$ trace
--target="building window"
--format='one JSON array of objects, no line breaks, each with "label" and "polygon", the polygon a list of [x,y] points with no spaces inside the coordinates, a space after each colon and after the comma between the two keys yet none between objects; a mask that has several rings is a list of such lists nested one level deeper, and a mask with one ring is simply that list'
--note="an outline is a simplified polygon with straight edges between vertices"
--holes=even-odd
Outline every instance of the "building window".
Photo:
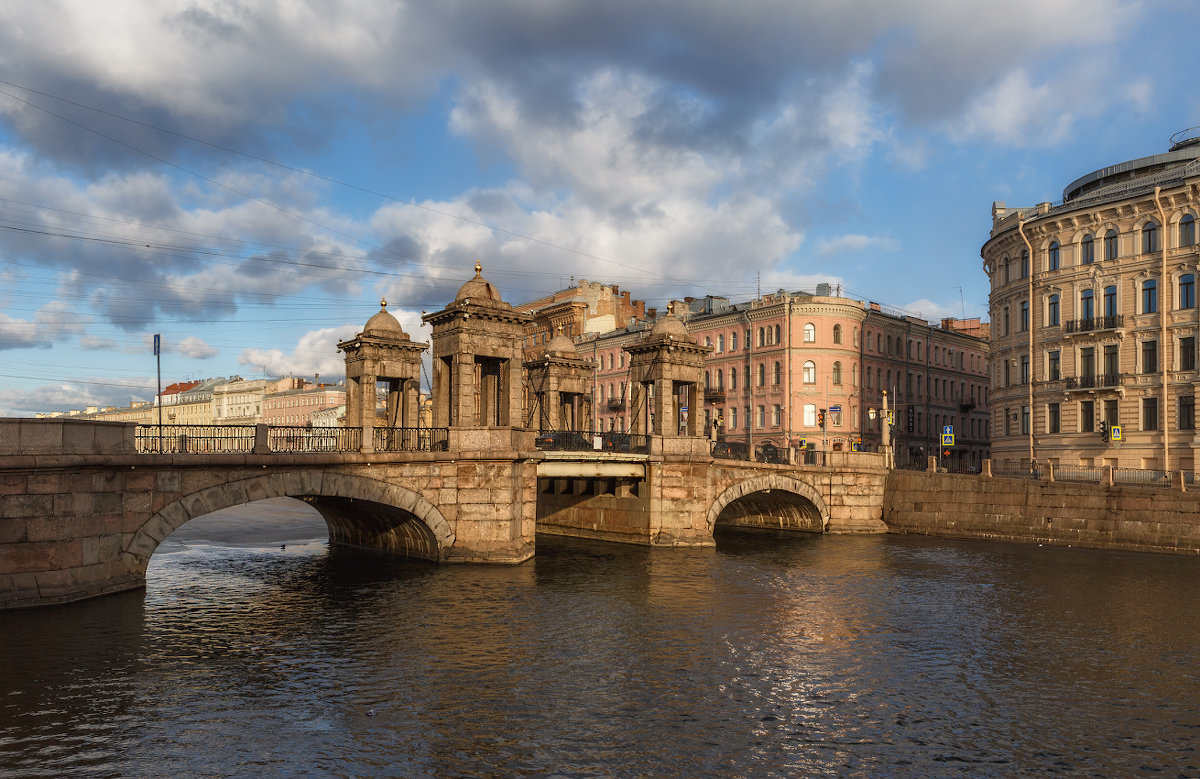
[{"label": "building window", "polygon": [[1119,347],[1115,344],[1108,344],[1103,347],[1103,365],[1105,380],[1107,386],[1116,386],[1119,382]]},{"label": "building window", "polygon": [[1093,264],[1095,255],[1094,250],[1094,239],[1092,235],[1088,234],[1083,239],[1081,246],[1081,264]]},{"label": "building window", "polygon": [[781,329],[779,324],[774,326],[774,335],[772,343],[777,344],[781,343]]},{"label": "building window", "polygon": [[803,404],[803,425],[807,427],[815,427],[817,424],[817,409],[815,404]]},{"label": "building window", "polygon": [[757,379],[757,386],[761,387],[765,385],[765,379],[766,375],[765,364],[758,364]]},{"label": "building window", "polygon": [[1196,340],[1194,336],[1188,336],[1180,339],[1179,366],[1179,370],[1187,371],[1196,369]]},{"label": "building window", "polygon": [[[1028,384],[1030,379],[1030,363],[1028,354],[1022,354],[1020,360],[1021,380],[1021,384]],[[951,388],[953,388],[953,384],[951,384]]]},{"label": "building window", "polygon": [[765,410],[764,406],[760,405],[756,407],[757,417],[757,427],[761,428],[765,427]]},{"label": "building window", "polygon": [[1158,371],[1157,360],[1157,341],[1153,340],[1143,341],[1141,346],[1142,368],[1142,373],[1154,373]]},{"label": "building window", "polygon": [[775,362],[773,366],[772,381],[772,385],[778,386],[781,382],[781,366],[779,362]]},{"label": "building window", "polygon": [[1107,317],[1113,317],[1118,313],[1117,304],[1117,290],[1116,286],[1109,286],[1104,289],[1103,295],[1104,315]]},{"label": "building window", "polygon": [[1060,433],[1060,404],[1057,402],[1047,404],[1047,433]]},{"label": "building window", "polygon": [[1029,265],[1029,254],[1027,250],[1022,250],[1020,261],[1020,278],[1028,278],[1030,270]]},{"label": "building window", "polygon": [[816,384],[816,369],[814,361],[806,361],[803,365],[802,371],[803,383],[808,384]]},{"label": "building window", "polygon": [[724,352],[724,343],[725,345],[724,335],[717,335],[717,347],[716,351],[719,353]]},{"label": "building window", "polygon": [[1142,430],[1147,431],[1159,430],[1158,409],[1158,398],[1154,397],[1143,398],[1142,405]]},{"label": "building window", "polygon": [[1086,320],[1094,318],[1094,291],[1090,289],[1086,289],[1081,292],[1080,303],[1080,318]]},{"label": "building window", "polygon": [[731,368],[729,372],[730,376],[730,390],[736,390],[738,383],[737,376],[737,368]]},{"label": "building window", "polygon": [[1157,310],[1157,285],[1155,280],[1151,279],[1143,282],[1142,289],[1142,313],[1155,313]]},{"label": "building window", "polygon": [[1006,257],[1002,260],[1003,274],[1003,283],[1006,284],[1010,281],[1010,269],[1011,261]]},{"label": "building window", "polygon": [[772,410],[772,427],[778,427],[781,425],[781,408],[780,404],[774,404]]},{"label": "building window", "polygon": [[1079,376],[1082,378],[1090,378],[1096,376],[1095,355],[1094,347],[1084,347],[1080,349],[1080,361]]},{"label": "building window", "polygon": [[840,324],[835,324],[832,330],[832,339],[834,344],[842,344],[842,328]]},{"label": "building window", "polygon": [[1006,306],[1003,310],[1003,333],[1006,337],[1010,332],[1010,323],[1009,308]]},{"label": "building window", "polygon": [[743,384],[747,388],[749,388],[751,379],[750,375],[751,373],[751,368],[748,364],[744,366],[743,374],[744,380]]},{"label": "building window", "polygon": [[1020,306],[1020,330],[1025,331],[1029,330],[1030,323],[1029,320],[1029,301],[1021,301]]},{"label": "building window", "polygon": [[834,361],[832,368],[832,381],[834,385],[842,385],[842,365],[840,361]]},{"label": "building window", "polygon": [[1104,259],[1107,261],[1118,259],[1118,234],[1116,230],[1110,230],[1106,232],[1104,239]]},{"label": "building window", "polygon": [[1177,429],[1186,430],[1193,430],[1196,428],[1195,421],[1195,398],[1192,396],[1180,396],[1178,400]]},{"label": "building window", "polygon": [[1056,326],[1060,325],[1060,299],[1058,294],[1054,294],[1049,297],[1047,316],[1047,324],[1050,326]]},{"label": "building window", "polygon": [[1142,228],[1142,253],[1149,253],[1157,251],[1159,247],[1158,234],[1159,232],[1157,223],[1153,221],[1148,221]]},{"label": "building window", "polygon": [[730,351],[737,351],[738,347],[738,336],[736,332],[730,333]]},{"label": "building window", "polygon": [[1022,405],[1021,410],[1021,434],[1026,435],[1030,432],[1030,411],[1029,406]]},{"label": "building window", "polygon": [[1061,360],[1060,351],[1056,350],[1048,352],[1047,371],[1047,378],[1051,381],[1059,380],[1061,377]]},{"label": "building window", "polygon": [[1179,309],[1189,309],[1195,307],[1195,279],[1194,274],[1185,274],[1180,278],[1179,287]]},{"label": "building window", "polygon": [[1186,247],[1195,245],[1196,241],[1195,220],[1193,216],[1189,214],[1183,217],[1179,224],[1179,247]]},{"label": "building window", "polygon": [[1060,247],[1058,241],[1053,241],[1048,248],[1048,270],[1058,270],[1060,262]]},{"label": "building window", "polygon": [[1088,401],[1081,401],[1079,406],[1080,412],[1079,420],[1080,432],[1095,432],[1095,418],[1094,401],[1086,400]]},{"label": "building window", "polygon": [[738,428],[738,412],[737,407],[730,407],[729,412],[730,417],[729,426],[730,431]]},{"label": "building window", "polygon": [[765,331],[763,327],[759,327],[757,333],[757,342],[759,347],[765,346]]}]

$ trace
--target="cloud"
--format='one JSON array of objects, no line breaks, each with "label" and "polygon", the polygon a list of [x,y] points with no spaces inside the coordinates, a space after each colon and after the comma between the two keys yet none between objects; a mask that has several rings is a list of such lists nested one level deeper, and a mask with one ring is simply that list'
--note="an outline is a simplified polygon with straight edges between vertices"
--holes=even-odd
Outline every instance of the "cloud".
[{"label": "cloud", "polygon": [[0,388],[0,417],[32,417],[49,409],[68,410],[83,410],[90,406],[103,407],[128,405],[132,399],[152,399],[156,390],[154,378],[137,379],[96,377],[86,382],[67,382],[37,386],[29,389]]},{"label": "cloud", "polygon": [[192,336],[183,338],[179,343],[176,349],[180,354],[191,359],[208,359],[218,354],[219,350],[207,344],[199,337]]},{"label": "cloud", "polygon": [[353,326],[335,327],[306,332],[299,340],[295,348],[288,354],[279,349],[244,349],[237,358],[239,364],[273,375],[309,376],[320,374],[323,378],[332,379],[344,376],[344,357],[337,351],[337,343],[353,335]]},{"label": "cloud", "polygon": [[64,301],[51,301],[38,309],[32,320],[21,320],[0,312],[0,350],[36,347],[49,347],[59,340],[79,334],[83,331],[84,322],[74,310]]},{"label": "cloud", "polygon": [[816,253],[820,256],[828,256],[873,249],[884,251],[897,251],[900,247],[897,241],[887,236],[869,236],[857,234],[847,234],[840,237],[820,239],[816,245]]}]

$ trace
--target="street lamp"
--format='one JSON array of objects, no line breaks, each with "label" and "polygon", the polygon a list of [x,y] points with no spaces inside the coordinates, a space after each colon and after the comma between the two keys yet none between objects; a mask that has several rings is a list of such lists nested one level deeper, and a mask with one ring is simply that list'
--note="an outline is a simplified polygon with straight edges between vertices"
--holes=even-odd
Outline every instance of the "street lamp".
[{"label": "street lamp", "polygon": [[868,416],[873,421],[878,418],[881,420],[881,445],[884,451],[885,457],[885,467],[891,467],[890,426],[889,415],[886,390],[882,390],[882,411],[878,413],[874,407],[868,408]]}]

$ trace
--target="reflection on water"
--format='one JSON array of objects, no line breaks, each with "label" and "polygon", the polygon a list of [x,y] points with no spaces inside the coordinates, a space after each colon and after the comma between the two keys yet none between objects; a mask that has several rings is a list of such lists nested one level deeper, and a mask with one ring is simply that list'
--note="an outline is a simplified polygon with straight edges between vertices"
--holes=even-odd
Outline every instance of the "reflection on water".
[{"label": "reflection on water", "polygon": [[525,775],[615,776],[882,775],[899,776],[1128,775],[1156,768],[1196,776],[1200,765],[1191,743],[1200,734],[1199,628],[1189,598],[1200,583],[1200,559],[894,537],[722,536],[716,550],[653,550],[541,537],[537,559],[518,567],[442,566],[329,552],[323,522],[306,505],[282,500],[228,511],[190,523],[165,542],[153,558],[147,590],[58,608],[0,614],[0,774],[18,776],[109,776],[330,774],[362,776]]}]

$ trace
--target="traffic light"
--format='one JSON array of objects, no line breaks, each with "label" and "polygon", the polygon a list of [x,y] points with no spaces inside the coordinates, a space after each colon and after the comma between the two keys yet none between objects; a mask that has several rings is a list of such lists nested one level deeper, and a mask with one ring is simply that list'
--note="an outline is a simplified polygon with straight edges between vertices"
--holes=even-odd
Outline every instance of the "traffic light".
[{"label": "traffic light", "polygon": [[818,424],[820,428],[825,428],[826,424],[826,409],[818,409]]},{"label": "traffic light", "polygon": [[1099,424],[1099,432],[1102,439],[1107,440],[1108,438],[1108,421],[1101,421]]},{"label": "traffic light", "polygon": [[944,449],[946,450],[943,450],[942,454],[944,458],[948,458],[950,455],[950,450],[948,449]]}]

